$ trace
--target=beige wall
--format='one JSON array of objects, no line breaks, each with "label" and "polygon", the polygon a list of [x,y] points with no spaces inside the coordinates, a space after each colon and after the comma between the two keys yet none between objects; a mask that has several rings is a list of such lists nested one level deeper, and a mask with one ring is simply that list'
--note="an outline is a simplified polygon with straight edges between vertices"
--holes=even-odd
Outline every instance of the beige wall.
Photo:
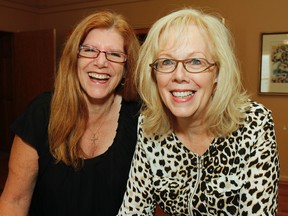
[{"label": "beige wall", "polygon": [[199,8],[203,8],[211,12],[218,12],[224,17],[227,24],[235,37],[237,54],[243,71],[243,83],[253,99],[260,102],[273,111],[278,145],[279,147],[281,166],[281,180],[288,180],[288,131],[284,128],[288,127],[288,114],[287,110],[288,100],[288,96],[262,96],[258,95],[259,77],[260,32],[288,32],[288,25],[286,21],[287,8],[288,4],[288,0],[279,0],[275,1],[267,0],[192,0],[136,0],[132,3],[112,5],[102,5],[97,7],[89,5],[84,5],[77,9],[68,7],[57,10],[43,11],[39,14],[34,11],[14,11],[5,7],[0,7],[0,30],[13,31],[21,31],[48,28],[56,28],[57,36],[57,45],[60,51],[62,46],[64,39],[77,21],[85,15],[97,9],[109,8],[124,14],[128,19],[134,28],[144,28],[148,27],[158,18],[170,11],[185,6],[191,6]]}]

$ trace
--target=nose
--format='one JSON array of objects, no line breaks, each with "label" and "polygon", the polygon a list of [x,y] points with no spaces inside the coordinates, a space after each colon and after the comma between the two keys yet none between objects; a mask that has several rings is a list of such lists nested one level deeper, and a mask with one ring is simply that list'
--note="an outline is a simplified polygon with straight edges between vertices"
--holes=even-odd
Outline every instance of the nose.
[{"label": "nose", "polygon": [[176,68],[173,73],[173,76],[175,81],[180,83],[183,82],[188,81],[188,73],[184,67],[183,63],[181,62],[179,62]]},{"label": "nose", "polygon": [[106,54],[104,52],[100,52],[98,56],[97,57],[93,59],[93,64],[98,66],[99,67],[103,67],[107,66],[107,62],[108,60],[106,58]]}]

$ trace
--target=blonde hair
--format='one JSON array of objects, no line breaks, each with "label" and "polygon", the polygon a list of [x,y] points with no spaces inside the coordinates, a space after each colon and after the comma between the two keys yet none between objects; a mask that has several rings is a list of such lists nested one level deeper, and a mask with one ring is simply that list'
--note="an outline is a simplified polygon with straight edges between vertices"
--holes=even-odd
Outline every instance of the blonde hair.
[{"label": "blonde hair", "polygon": [[244,117],[244,111],[247,106],[247,95],[242,86],[239,67],[233,50],[234,46],[232,37],[229,31],[221,21],[215,16],[203,13],[202,11],[189,8],[185,8],[171,13],[163,17],[154,23],[149,32],[144,43],[140,49],[139,58],[137,64],[135,78],[137,85],[138,92],[144,103],[142,108],[142,112],[145,117],[143,124],[146,133],[151,135],[156,132],[158,134],[163,134],[169,131],[173,126],[173,118],[171,112],[163,103],[158,92],[156,83],[153,75],[153,71],[149,66],[157,57],[159,50],[159,40],[165,41],[169,37],[173,36],[176,43],[181,43],[185,37],[186,40],[190,36],[183,34],[187,26],[194,25],[198,26],[201,31],[213,42],[208,46],[214,60],[217,62],[219,70],[218,81],[211,103],[210,103],[205,116],[205,120],[209,127],[209,131],[215,135],[224,136],[236,130],[242,122]]},{"label": "blonde hair", "polygon": [[60,61],[58,71],[56,75],[54,90],[51,103],[51,112],[48,130],[48,134],[50,150],[57,162],[62,161],[67,165],[71,165],[75,168],[81,166],[82,159],[79,157],[84,154],[79,145],[79,141],[85,130],[88,119],[88,110],[83,91],[82,92],[77,73],[77,55],[79,47],[83,42],[90,31],[96,28],[116,29],[122,36],[124,40],[124,52],[129,56],[124,66],[125,74],[125,83],[123,88],[118,88],[124,99],[128,101],[137,99],[137,92],[132,77],[135,70],[136,62],[140,45],[138,40],[133,30],[122,15],[109,11],[104,11],[91,14],[78,23],[65,45]]}]

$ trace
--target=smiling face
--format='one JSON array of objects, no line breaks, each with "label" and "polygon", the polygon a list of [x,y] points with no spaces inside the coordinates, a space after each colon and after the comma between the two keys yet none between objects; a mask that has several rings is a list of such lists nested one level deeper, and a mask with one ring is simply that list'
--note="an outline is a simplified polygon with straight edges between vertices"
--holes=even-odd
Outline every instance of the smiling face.
[{"label": "smiling face", "polygon": [[[203,72],[199,73],[190,73],[185,70],[182,63],[180,63],[173,73],[161,73],[154,71],[159,93],[163,101],[166,106],[176,118],[187,118],[195,120],[201,120],[210,101],[217,79],[217,67],[214,66]],[[164,58],[181,60],[193,58],[203,58],[212,64],[214,61],[208,49],[208,44],[210,41],[207,36],[200,32],[198,26],[192,25],[186,29],[187,31],[183,33],[184,37],[183,39],[175,41],[175,38],[171,33],[165,41],[160,38],[158,58]]]},{"label": "smiling face", "polygon": [[[101,101],[105,100],[113,95],[122,78],[124,69],[124,63],[117,63],[109,61],[105,58],[105,53],[101,52],[98,57],[93,59],[89,58],[81,57],[78,58],[78,75],[81,86],[88,100],[97,100]],[[124,41],[121,35],[114,29],[92,29],[89,33],[81,45],[87,45],[92,46],[97,49],[101,51],[111,52],[111,51],[124,53]]]}]

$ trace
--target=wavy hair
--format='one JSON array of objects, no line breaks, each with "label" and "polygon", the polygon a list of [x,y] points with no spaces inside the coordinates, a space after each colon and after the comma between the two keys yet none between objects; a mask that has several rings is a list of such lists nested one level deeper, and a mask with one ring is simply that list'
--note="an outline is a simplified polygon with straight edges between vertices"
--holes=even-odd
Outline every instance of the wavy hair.
[{"label": "wavy hair", "polygon": [[208,107],[205,117],[205,121],[209,126],[209,130],[213,135],[224,136],[236,130],[243,121],[244,117],[244,112],[247,106],[247,101],[248,97],[241,83],[240,71],[238,63],[234,53],[234,42],[230,32],[218,17],[203,12],[192,8],[184,8],[173,12],[161,18],[155,22],[148,33],[145,41],[140,49],[139,57],[136,69],[135,80],[139,94],[145,104],[142,108],[142,112],[145,117],[143,124],[146,133],[151,135],[156,132],[158,134],[163,134],[169,131],[173,126],[173,118],[171,113],[168,108],[164,105],[158,92],[153,70],[149,66],[157,57],[159,50],[159,41],[163,42],[169,37],[173,36],[176,44],[188,38],[189,40],[189,35],[183,33],[188,26],[195,25],[209,38],[211,42],[208,46],[213,58],[218,63],[218,82],[211,102]]},{"label": "wavy hair", "polygon": [[83,152],[79,145],[79,141],[85,130],[88,119],[88,110],[86,102],[84,98],[84,94],[81,88],[77,73],[77,56],[79,47],[83,42],[90,31],[97,28],[101,28],[108,29],[113,28],[122,35],[124,42],[124,52],[129,56],[124,66],[125,74],[125,83],[123,87],[117,89],[124,99],[128,101],[138,100],[137,91],[132,78],[135,70],[138,53],[140,47],[139,42],[132,28],[122,15],[116,13],[111,11],[101,11],[92,14],[80,21],[67,40],[59,63],[59,67],[56,75],[53,94],[51,104],[51,112],[48,130],[48,134],[50,150],[57,162],[61,161],[76,168],[81,166],[82,162],[81,156]]}]

